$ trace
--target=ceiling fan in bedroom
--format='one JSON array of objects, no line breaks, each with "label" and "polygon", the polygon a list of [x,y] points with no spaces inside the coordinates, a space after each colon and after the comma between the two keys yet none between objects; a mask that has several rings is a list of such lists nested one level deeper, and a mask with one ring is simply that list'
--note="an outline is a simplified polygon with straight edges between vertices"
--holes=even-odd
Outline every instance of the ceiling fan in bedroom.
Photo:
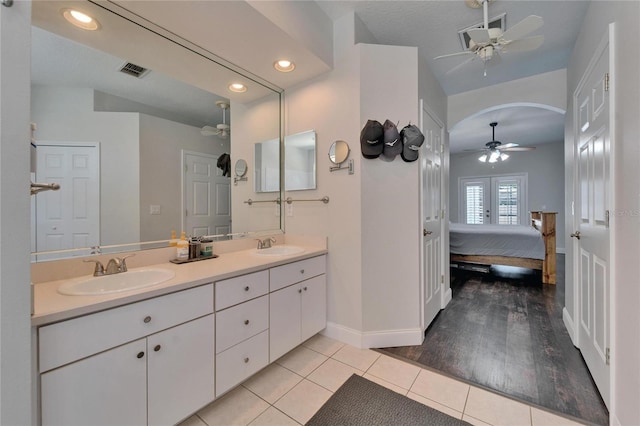
[{"label": "ceiling fan in bedroom", "polygon": [[227,138],[230,133],[230,126],[226,122],[226,111],[229,107],[229,103],[222,101],[217,101],[216,105],[222,109],[222,123],[215,126],[211,126],[205,125],[201,130],[201,134],[204,136],[212,136],[216,135],[222,138]]},{"label": "ceiling fan in bedroom", "polygon": [[464,0],[468,7],[475,8],[483,7],[483,27],[470,29],[466,32],[470,38],[467,51],[459,52],[437,56],[433,59],[439,59],[460,56],[468,56],[468,59],[449,70],[447,74],[452,72],[479,58],[484,62],[484,74],[486,77],[486,67],[489,62],[493,65],[497,64],[501,61],[500,55],[509,53],[530,51],[539,48],[545,39],[542,35],[522,38],[543,26],[543,19],[536,15],[530,15],[508,29],[503,33],[501,28],[490,28],[488,16],[488,3],[494,0]]},{"label": "ceiling fan in bedroom", "polygon": [[504,152],[527,151],[535,150],[535,147],[521,147],[515,143],[509,143],[505,144],[495,139],[495,127],[499,124],[496,122],[491,122],[490,125],[492,128],[492,140],[486,143],[484,148],[464,151],[478,152],[482,152],[482,155],[477,159],[481,162],[485,162],[494,163],[507,160],[510,156]]}]

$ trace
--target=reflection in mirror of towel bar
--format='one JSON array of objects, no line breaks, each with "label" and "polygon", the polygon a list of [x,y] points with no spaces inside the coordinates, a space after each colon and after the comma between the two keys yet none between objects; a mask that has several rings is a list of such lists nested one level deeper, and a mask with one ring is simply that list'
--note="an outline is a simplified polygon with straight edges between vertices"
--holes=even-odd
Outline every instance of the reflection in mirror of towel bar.
[{"label": "reflection in mirror of towel bar", "polygon": [[255,200],[249,199],[242,202],[251,205],[254,203],[274,203],[280,204],[281,201],[280,198],[276,198],[278,199],[270,200]]},{"label": "reflection in mirror of towel bar", "polygon": [[289,197],[286,199],[285,200],[287,204],[292,204],[293,202],[308,201],[321,201],[326,204],[329,203],[329,197],[327,196],[325,196],[319,199],[303,199],[295,200],[290,197]]},{"label": "reflection in mirror of towel bar", "polygon": [[42,184],[44,183],[35,183],[31,182],[31,187],[30,191],[31,195],[34,195],[40,192],[48,190],[58,190],[60,189],[60,185],[56,183]]}]

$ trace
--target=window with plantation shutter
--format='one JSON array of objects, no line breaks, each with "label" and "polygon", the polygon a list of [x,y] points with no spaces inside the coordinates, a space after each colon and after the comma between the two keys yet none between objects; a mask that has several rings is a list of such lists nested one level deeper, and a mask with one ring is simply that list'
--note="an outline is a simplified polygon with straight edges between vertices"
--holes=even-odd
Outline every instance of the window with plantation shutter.
[{"label": "window with plantation shutter", "polygon": [[459,185],[460,202],[459,207],[459,217],[462,222],[468,224],[484,224],[517,225],[527,223],[527,209],[526,202],[527,174],[495,176],[472,178],[460,178]]}]

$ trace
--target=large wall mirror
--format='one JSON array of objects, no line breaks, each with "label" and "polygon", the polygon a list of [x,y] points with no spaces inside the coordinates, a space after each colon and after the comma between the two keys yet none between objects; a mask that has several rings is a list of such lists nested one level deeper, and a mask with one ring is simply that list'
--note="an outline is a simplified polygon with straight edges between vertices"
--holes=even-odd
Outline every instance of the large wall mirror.
[{"label": "large wall mirror", "polygon": [[[310,130],[291,135],[286,135],[284,139],[284,168],[285,190],[292,191],[316,189],[316,134],[315,130]],[[254,147],[254,160],[256,171],[254,178],[254,192],[278,192],[280,188],[279,172],[280,168],[280,158],[279,139],[273,139],[256,143]]]},{"label": "large wall mirror", "polygon": [[[182,40],[173,39],[146,22],[142,25],[89,2],[34,1],[32,9],[32,120],[35,124],[32,169],[32,181],[60,183],[61,190],[42,192],[32,197],[32,259],[38,261],[102,252],[117,252],[165,246],[172,230],[185,230],[188,235],[216,235],[223,238],[282,230],[282,218],[271,209],[254,208],[243,202],[255,192],[243,182],[232,185],[233,164],[240,158],[252,158],[253,145],[256,140],[280,139],[281,113],[281,91],[253,76],[247,77],[215,61],[215,57]],[[80,7],[98,19],[101,25],[99,31],[85,31],[71,26],[60,11],[69,5]],[[243,94],[228,91],[231,83],[244,83],[248,89]],[[248,174],[255,168],[249,163]]]}]

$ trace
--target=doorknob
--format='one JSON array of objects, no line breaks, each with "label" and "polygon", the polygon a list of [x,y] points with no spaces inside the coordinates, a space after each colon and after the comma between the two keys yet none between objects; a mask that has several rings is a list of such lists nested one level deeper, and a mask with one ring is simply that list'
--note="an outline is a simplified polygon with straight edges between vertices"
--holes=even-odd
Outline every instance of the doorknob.
[{"label": "doorknob", "polygon": [[432,233],[433,232],[425,229],[423,229],[423,236],[431,235]]},{"label": "doorknob", "polygon": [[570,234],[571,237],[574,238],[578,238],[576,239],[580,240],[580,235],[581,237],[580,231],[575,231],[575,232]]}]

